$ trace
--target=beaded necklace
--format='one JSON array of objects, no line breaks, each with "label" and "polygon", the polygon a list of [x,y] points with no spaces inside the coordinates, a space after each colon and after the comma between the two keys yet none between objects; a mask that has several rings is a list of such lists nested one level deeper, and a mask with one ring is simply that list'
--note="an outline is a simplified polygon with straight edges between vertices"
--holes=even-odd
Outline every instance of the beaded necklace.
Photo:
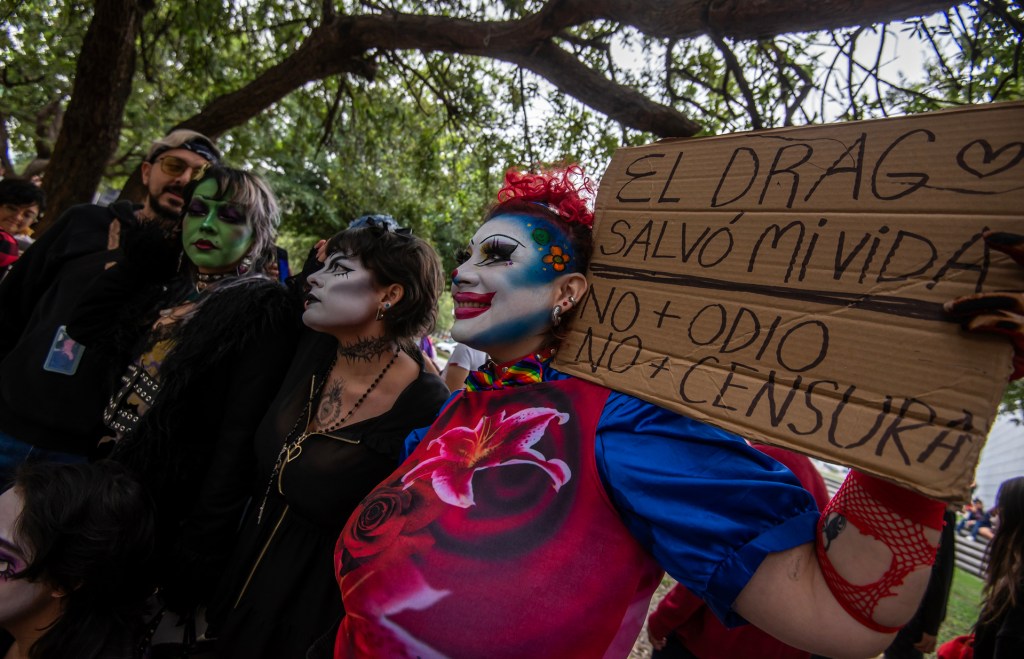
[{"label": "beaded necklace", "polygon": [[[302,411],[287,436],[277,457],[268,482],[263,499],[258,510],[257,523],[261,523],[263,512],[273,484],[277,481],[279,494],[283,494],[281,481],[285,466],[301,456],[303,442],[309,437],[315,435],[326,435],[342,428],[381,381],[396,360],[401,350],[395,349],[391,358],[376,377],[351,408],[339,421],[326,428],[308,430],[314,400],[318,401],[321,393],[337,361],[338,355],[337,350],[323,378],[318,385],[315,372],[312,378],[309,397]],[[296,434],[302,424],[305,420],[306,430]]]}]

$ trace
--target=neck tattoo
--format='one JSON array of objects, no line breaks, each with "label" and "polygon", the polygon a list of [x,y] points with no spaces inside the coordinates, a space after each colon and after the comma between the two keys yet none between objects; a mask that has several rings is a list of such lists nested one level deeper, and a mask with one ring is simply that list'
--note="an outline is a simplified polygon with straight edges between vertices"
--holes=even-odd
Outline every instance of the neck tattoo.
[{"label": "neck tattoo", "polygon": [[363,360],[368,362],[379,357],[384,353],[392,348],[394,344],[394,340],[384,336],[365,339],[361,338],[353,343],[341,345],[340,343],[337,350],[337,356],[353,361],[358,360]]}]

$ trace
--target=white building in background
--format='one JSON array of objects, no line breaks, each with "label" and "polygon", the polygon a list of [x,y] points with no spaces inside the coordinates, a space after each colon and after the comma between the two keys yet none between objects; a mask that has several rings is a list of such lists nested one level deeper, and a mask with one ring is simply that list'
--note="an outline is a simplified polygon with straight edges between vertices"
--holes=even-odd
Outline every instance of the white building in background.
[{"label": "white building in background", "polygon": [[994,506],[999,485],[1008,479],[1024,475],[1024,424],[1015,423],[1013,419],[1020,419],[1011,415],[1004,415],[997,418],[993,425],[981,454],[975,477],[977,486],[974,496],[983,500],[986,509]]}]

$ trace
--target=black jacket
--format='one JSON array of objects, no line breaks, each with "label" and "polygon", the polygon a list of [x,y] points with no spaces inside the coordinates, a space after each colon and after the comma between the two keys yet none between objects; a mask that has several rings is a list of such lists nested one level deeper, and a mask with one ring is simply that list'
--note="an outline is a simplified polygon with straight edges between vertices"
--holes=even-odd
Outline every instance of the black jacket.
[{"label": "black jacket", "polygon": [[76,304],[86,290],[105,270],[106,266],[122,259],[121,239],[139,229],[132,205],[125,202],[108,206],[80,205],[67,210],[52,228],[33,244],[15,264],[0,286],[0,430],[40,448],[88,455],[103,427],[101,415],[118,375],[107,360],[94,351],[85,350],[75,373],[70,375],[47,371],[43,367],[59,327],[68,324]]},{"label": "black jacket", "polygon": [[1020,583],[1016,594],[1017,602],[1016,606],[1010,608],[1003,616],[988,624],[978,624],[975,633],[974,655],[975,659],[1018,659],[1024,656],[1024,583]]},{"label": "black jacket", "polygon": [[[177,609],[206,600],[229,551],[254,479],[253,435],[291,360],[300,326],[299,301],[280,284],[263,277],[251,277],[208,291],[208,297],[189,320],[176,326],[173,348],[160,366],[160,391],[134,431],[119,442],[111,457],[130,466],[152,495],[156,504],[160,573],[157,577]],[[121,372],[141,353],[158,310],[180,302],[181,286],[171,285],[161,298],[139,283],[125,262],[105,276],[82,303],[69,331],[88,348],[95,348],[122,364]],[[120,299],[123,318],[110,318],[111,309]],[[150,313],[138,313],[139,302],[149,305]],[[134,343],[136,349],[126,354],[122,347]]]}]

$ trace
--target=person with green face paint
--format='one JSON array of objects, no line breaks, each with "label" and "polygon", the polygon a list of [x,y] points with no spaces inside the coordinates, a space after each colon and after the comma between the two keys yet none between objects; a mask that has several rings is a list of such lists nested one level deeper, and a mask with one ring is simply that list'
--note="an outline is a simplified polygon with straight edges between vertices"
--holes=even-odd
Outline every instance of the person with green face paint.
[{"label": "person with green face paint", "polygon": [[[112,362],[124,364],[118,388],[103,414],[109,431],[99,442],[100,451],[130,468],[156,500],[158,545],[157,578],[165,605],[180,613],[204,603],[222,568],[247,499],[252,439],[260,414],[272,398],[291,357],[297,337],[300,302],[279,283],[262,274],[268,260],[275,258],[274,242],[279,214],[274,194],[258,176],[237,169],[213,167],[183,189],[181,251],[172,251],[156,236],[141,236],[127,258],[109,271],[81,304],[68,333],[89,349],[104,350]],[[160,271],[178,270],[168,286]]]},{"label": "person with green face paint", "polygon": [[[13,264],[0,285],[0,481],[7,480],[28,456],[63,462],[86,461],[98,433],[103,431],[102,411],[112,390],[108,359],[69,340],[66,329],[87,291],[125,256],[140,231],[148,234],[155,226],[163,231],[174,265],[180,252],[180,226],[186,185],[222,158],[213,140],[192,130],[176,129],[151,143],[139,170],[145,195],[133,200],[125,198],[107,206],[86,203],[70,207]],[[21,225],[43,210],[42,195],[29,183],[26,189],[12,198],[0,192],[0,205],[13,203]],[[159,269],[148,268],[146,272],[166,275],[165,284],[175,277],[175,268]]]},{"label": "person with green face paint", "polygon": [[193,191],[192,198],[185,210],[182,231],[182,241],[185,253],[201,274],[218,274],[237,269],[252,247],[255,232],[248,223],[242,210],[231,200],[218,198],[218,186],[215,178],[204,179]]}]

